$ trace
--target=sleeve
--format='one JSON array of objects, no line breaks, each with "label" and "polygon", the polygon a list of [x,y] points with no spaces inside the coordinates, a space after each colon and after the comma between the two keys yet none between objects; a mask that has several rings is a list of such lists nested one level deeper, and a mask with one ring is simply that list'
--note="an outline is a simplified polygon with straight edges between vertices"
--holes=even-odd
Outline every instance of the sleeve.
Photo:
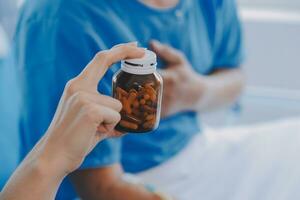
[{"label": "sleeve", "polygon": [[[30,23],[19,27],[16,34],[17,64],[21,72],[22,85],[23,91],[23,108],[21,120],[21,128],[24,141],[31,148],[43,134],[47,129],[51,121],[64,88],[67,81],[78,74],[86,65],[94,55],[101,48],[94,43],[94,39],[91,34],[87,31],[83,20],[70,16],[45,20],[30,20]],[[119,149],[121,143],[119,139],[113,139],[104,141],[97,146],[94,151],[90,153],[84,162],[81,168],[95,168],[119,162],[120,153]],[[102,89],[107,94],[110,89],[110,84],[105,84]]]},{"label": "sleeve", "polygon": [[214,53],[214,69],[223,68],[232,68],[239,67],[242,63],[244,59],[244,51],[243,36],[241,24],[239,18],[235,0],[221,0],[216,7],[216,23]]}]

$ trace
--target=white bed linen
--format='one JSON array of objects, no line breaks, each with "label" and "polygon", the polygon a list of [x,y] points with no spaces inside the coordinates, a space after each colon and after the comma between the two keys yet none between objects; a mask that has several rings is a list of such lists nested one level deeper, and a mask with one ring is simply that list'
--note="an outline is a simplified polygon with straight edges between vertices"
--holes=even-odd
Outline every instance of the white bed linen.
[{"label": "white bed linen", "polygon": [[179,154],[167,162],[159,166],[139,174],[138,175],[143,181],[154,185],[160,189],[168,192],[173,195],[179,200],[295,200],[300,199],[300,118],[295,118],[286,120],[256,125],[222,129],[207,129],[201,134],[195,137],[193,141]]}]

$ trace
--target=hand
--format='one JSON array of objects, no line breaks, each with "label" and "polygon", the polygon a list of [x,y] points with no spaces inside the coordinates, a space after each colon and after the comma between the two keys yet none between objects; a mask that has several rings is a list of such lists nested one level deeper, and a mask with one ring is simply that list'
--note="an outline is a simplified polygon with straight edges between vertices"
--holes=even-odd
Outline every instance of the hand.
[{"label": "hand", "polygon": [[157,41],[152,41],[150,44],[152,49],[166,64],[165,69],[160,71],[162,76],[164,85],[163,91],[162,114],[162,118],[182,111],[189,110],[192,108],[194,103],[202,96],[204,89],[204,84],[202,84],[204,77],[196,73],[192,68],[190,64],[183,53],[171,47],[162,44]]},{"label": "hand", "polygon": [[123,105],[117,100],[111,97],[99,94],[97,90],[98,83],[105,73],[109,66],[118,61],[128,58],[136,58],[144,56],[144,50],[136,47],[136,43],[128,43],[130,44],[119,45],[109,50],[98,53],[82,72],[76,77],[69,81],[66,86],[53,120],[47,132],[39,145],[43,153],[45,158],[50,159],[50,162],[57,166],[62,167],[66,174],[71,172],[78,168],[87,154],[93,149],[98,142],[108,137],[114,137],[122,135],[113,128],[120,121],[120,116],[119,112]]}]

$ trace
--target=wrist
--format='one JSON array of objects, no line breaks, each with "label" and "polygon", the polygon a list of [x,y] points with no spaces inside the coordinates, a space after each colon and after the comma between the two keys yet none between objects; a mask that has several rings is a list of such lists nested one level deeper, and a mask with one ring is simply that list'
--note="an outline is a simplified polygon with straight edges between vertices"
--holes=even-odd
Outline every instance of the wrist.
[{"label": "wrist", "polygon": [[36,151],[38,155],[36,157],[36,166],[40,172],[46,171],[47,174],[52,174],[54,178],[58,179],[62,179],[69,174],[67,168],[66,159],[62,159],[62,151],[58,151],[60,150],[54,146],[56,145],[51,145],[51,142],[48,141],[49,138],[45,139],[46,135],[37,146],[34,151]]},{"label": "wrist", "polygon": [[[64,176],[54,169],[48,161],[43,155],[43,153],[41,150],[40,145],[36,145],[30,153],[26,157],[15,171],[12,176],[3,190],[4,199],[21,199],[54,199],[57,190],[64,177]],[[34,190],[31,189],[34,188]]]},{"label": "wrist", "polygon": [[49,152],[45,150],[40,153],[36,159],[36,160],[34,163],[34,167],[38,174],[45,175],[47,176],[52,175],[50,176],[54,179],[53,180],[59,181],[66,177],[68,173],[67,172],[62,162],[57,158],[56,159],[54,153],[50,152]]},{"label": "wrist", "polygon": [[42,152],[42,156],[50,166],[53,169],[60,173],[60,176],[65,176],[76,170],[80,166],[83,161],[82,155],[78,156],[76,156],[77,154],[71,151],[70,150],[69,145],[66,144],[62,139],[58,139],[59,135],[63,135],[61,130],[57,130],[49,129],[45,135],[43,139]]},{"label": "wrist", "polygon": [[197,111],[205,111],[211,100],[211,98],[212,94],[210,94],[209,87],[209,81],[207,77],[203,76],[198,76],[196,80],[196,84],[198,87],[199,88],[198,91],[194,91],[197,95],[194,102],[193,103],[193,109]]},{"label": "wrist", "polygon": [[196,74],[193,74],[193,76],[192,74],[187,82],[189,82],[189,86],[184,90],[188,92],[188,93],[184,95],[181,95],[182,98],[184,98],[182,105],[186,106],[185,110],[189,110],[198,111],[202,110],[202,108],[206,106],[208,94],[207,96],[207,78],[204,76]]}]

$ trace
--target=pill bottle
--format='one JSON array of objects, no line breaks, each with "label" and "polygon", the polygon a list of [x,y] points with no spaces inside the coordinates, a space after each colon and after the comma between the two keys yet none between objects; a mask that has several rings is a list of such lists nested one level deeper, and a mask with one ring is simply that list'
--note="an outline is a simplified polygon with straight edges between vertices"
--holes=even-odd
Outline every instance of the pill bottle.
[{"label": "pill bottle", "polygon": [[158,126],[160,119],[162,97],[163,83],[161,76],[156,70],[157,62],[156,53],[145,49],[145,54],[142,58],[136,59],[130,59],[121,61],[121,68],[113,77],[113,97],[117,99],[122,103],[121,120],[116,127],[116,130],[124,132],[139,133],[146,133],[155,130]]}]

